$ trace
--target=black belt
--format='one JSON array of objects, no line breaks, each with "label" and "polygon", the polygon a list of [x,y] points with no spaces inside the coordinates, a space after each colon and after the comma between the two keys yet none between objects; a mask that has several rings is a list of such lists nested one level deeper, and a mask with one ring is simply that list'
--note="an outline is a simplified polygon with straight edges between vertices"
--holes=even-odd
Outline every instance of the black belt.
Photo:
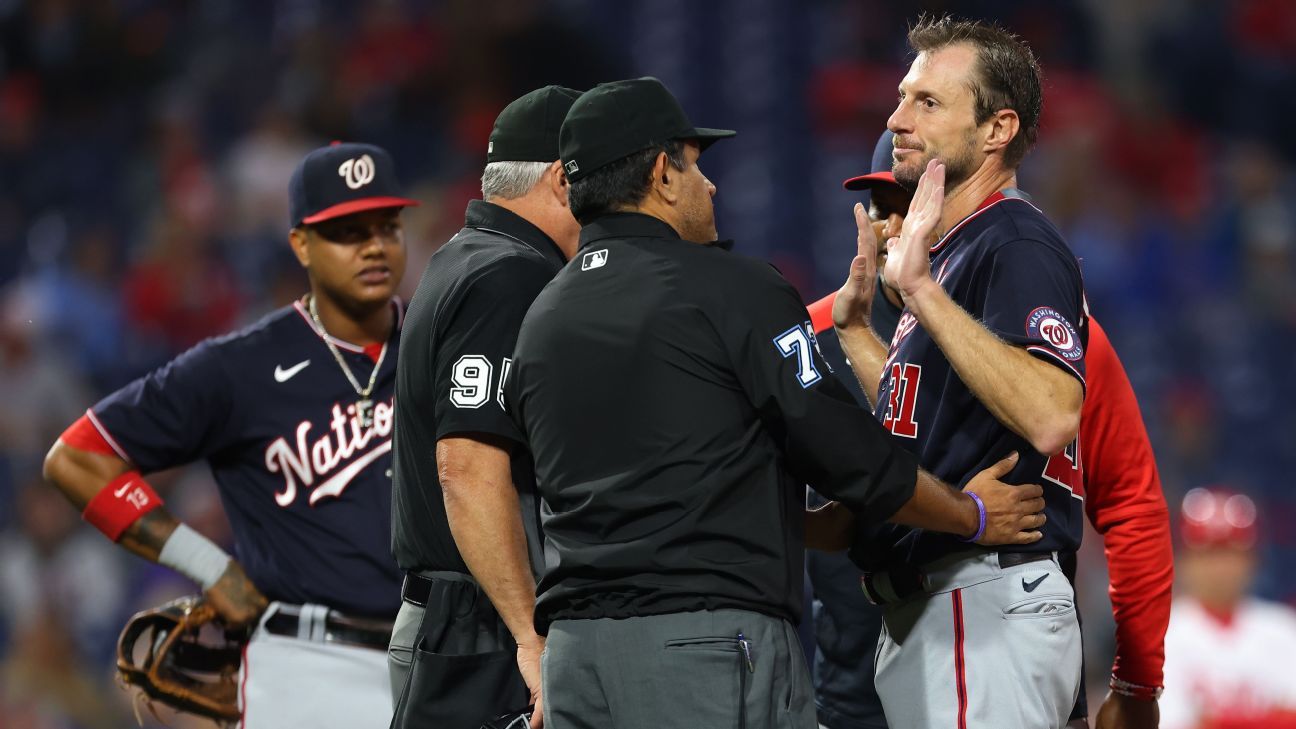
[{"label": "black belt", "polygon": [[1010,552],[998,552],[998,561],[1001,568],[1008,568],[1034,562],[1051,560],[1054,554],[1050,552],[1032,553]]},{"label": "black belt", "polygon": [[393,622],[387,620],[346,616],[331,610],[326,612],[321,629],[303,631],[303,609],[293,605],[280,605],[277,611],[266,620],[264,626],[267,631],[276,635],[386,650],[390,642]]},{"label": "black belt", "polygon": [[[925,575],[921,567],[909,564],[901,564],[882,571],[864,573],[861,577],[861,588],[868,600],[876,605],[883,605],[901,600],[925,592]],[[1004,569],[1034,562],[1053,560],[1053,553],[1049,552],[1026,553],[1022,552],[997,552],[997,558],[1000,568]],[[878,584],[883,578],[888,582],[885,588]]]},{"label": "black belt", "polygon": [[402,586],[402,600],[419,607],[426,607],[433,583],[438,580],[476,583],[471,575],[453,571],[424,571],[422,572],[407,572]]}]

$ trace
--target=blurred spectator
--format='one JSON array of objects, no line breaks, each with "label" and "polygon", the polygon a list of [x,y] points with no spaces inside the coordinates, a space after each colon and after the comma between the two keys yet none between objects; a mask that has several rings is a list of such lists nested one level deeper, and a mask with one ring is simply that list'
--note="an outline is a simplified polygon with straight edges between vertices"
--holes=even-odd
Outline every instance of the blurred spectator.
[{"label": "blurred spectator", "polygon": [[100,665],[109,656],[125,610],[126,586],[123,558],[116,552],[103,549],[102,541],[92,529],[84,526],[59,493],[34,477],[17,493],[17,527],[0,534],[0,553],[6,557],[0,562],[0,615],[17,629],[19,641],[26,630],[35,640],[46,630],[38,624],[53,608],[59,623],[71,629],[68,637],[72,642],[69,659],[78,662],[89,659]]},{"label": "blurred spectator", "polygon": [[33,619],[21,627],[9,655],[0,664],[0,714],[7,729],[65,729],[69,727],[83,727],[87,729],[119,729],[132,720],[113,702],[112,690],[102,678],[104,672],[89,669],[79,656],[73,635],[67,632],[63,622],[65,605],[50,601],[40,601],[35,607]]},{"label": "blurred spectator", "polygon": [[0,404],[0,458],[17,467],[30,466],[54,438],[87,407],[90,396],[77,371],[59,353],[40,338],[35,318],[25,318],[26,308],[9,298],[0,320]]},{"label": "blurred spectator", "polygon": [[276,241],[284,238],[289,225],[286,187],[282,182],[290,177],[300,159],[316,145],[303,132],[289,113],[276,103],[269,103],[261,110],[256,126],[234,142],[226,155],[225,180],[230,207],[228,220],[224,222],[222,232],[227,235],[262,234]]},{"label": "blurred spectator", "polygon": [[125,272],[123,286],[128,326],[146,342],[159,348],[160,353],[177,352],[188,348],[205,338],[230,330],[237,321],[241,302],[232,272],[224,262],[215,256],[208,241],[175,218],[165,216],[153,226],[150,251]]},{"label": "blurred spectator", "polygon": [[1296,673],[1289,669],[1296,650],[1296,612],[1289,607],[1248,597],[1256,566],[1257,510],[1251,498],[1223,488],[1196,488],[1184,497],[1180,525],[1181,547],[1178,570],[1183,590],[1174,603],[1166,641],[1165,692],[1161,701],[1162,729],[1204,729],[1210,727],[1269,729],[1296,727]]}]

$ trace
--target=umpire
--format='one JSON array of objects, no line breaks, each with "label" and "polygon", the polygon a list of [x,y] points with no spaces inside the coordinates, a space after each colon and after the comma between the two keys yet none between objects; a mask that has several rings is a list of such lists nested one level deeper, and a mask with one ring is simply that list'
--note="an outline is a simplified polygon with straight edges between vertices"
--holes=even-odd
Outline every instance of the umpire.
[{"label": "umpire", "polygon": [[500,392],[521,321],[533,299],[575,251],[579,229],[567,207],[567,183],[558,160],[558,130],[578,91],[551,85],[518,98],[501,112],[490,136],[482,182],[483,200],[468,203],[465,227],[433,255],[415,293],[403,327],[404,345],[398,362],[391,547],[406,576],[389,655],[396,709],[392,726],[473,729],[496,716],[539,703],[539,662],[544,642],[533,629],[534,577],[540,558],[538,510],[531,465],[519,431],[504,413]]},{"label": "umpire", "polygon": [[[546,725],[553,728],[682,726],[815,727],[810,683],[795,629],[801,598],[805,482],[872,519],[889,518],[987,541],[1033,542],[1041,503],[1038,486],[1016,491],[983,473],[970,488],[981,498],[968,498],[918,470],[914,457],[891,443],[884,430],[827,372],[797,291],[767,264],[731,254],[717,243],[711,198],[716,190],[696,165],[703,148],[734,132],[693,127],[667,88],[653,78],[602,84],[575,101],[561,129],[561,156],[569,179],[571,209],[582,225],[578,255],[536,299],[522,327],[504,397],[530,442],[541,492],[546,563],[536,607],[536,629],[548,635],[544,661]],[[983,533],[979,499],[994,517]]]}]

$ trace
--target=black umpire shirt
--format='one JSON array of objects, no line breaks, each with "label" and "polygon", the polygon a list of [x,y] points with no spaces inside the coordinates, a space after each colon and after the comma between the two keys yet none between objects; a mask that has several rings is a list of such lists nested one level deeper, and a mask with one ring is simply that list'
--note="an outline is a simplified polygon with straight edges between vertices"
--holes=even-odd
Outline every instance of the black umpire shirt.
[{"label": "black umpire shirt", "polygon": [[636,616],[722,608],[748,609],[796,621],[801,611],[805,483],[872,519],[887,519],[913,494],[917,465],[831,375],[816,347],[804,304],[795,289],[768,264],[681,239],[668,224],[643,214],[621,213],[600,217],[582,229],[580,253],[537,298],[523,325],[504,394],[530,444],[541,494],[546,568],[538,586],[537,629],[545,634],[552,620]]},{"label": "black umpire shirt", "polygon": [[465,227],[432,256],[409,307],[402,333],[402,346],[397,368],[392,509],[392,550],[401,569],[468,572],[448,526],[435,457],[436,440],[453,435],[489,434],[513,441],[513,481],[519,491],[533,568],[538,574],[540,555],[538,511],[533,472],[520,432],[505,413],[501,391],[521,322],[534,298],[566,261],[560,250],[549,237],[525,219],[501,207],[484,201],[471,201],[467,207]]}]

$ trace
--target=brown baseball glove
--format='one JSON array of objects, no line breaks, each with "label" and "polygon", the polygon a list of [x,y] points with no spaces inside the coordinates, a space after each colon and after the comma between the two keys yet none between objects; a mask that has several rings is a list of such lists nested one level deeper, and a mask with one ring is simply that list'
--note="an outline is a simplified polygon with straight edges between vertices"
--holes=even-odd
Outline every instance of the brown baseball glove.
[{"label": "brown baseball glove", "polygon": [[129,621],[119,637],[117,667],[120,678],[125,684],[139,688],[152,701],[157,701],[180,711],[207,717],[220,722],[233,722],[240,718],[238,703],[238,674],[245,633],[232,634],[226,631],[213,608],[198,596],[188,596],[136,614]]}]

